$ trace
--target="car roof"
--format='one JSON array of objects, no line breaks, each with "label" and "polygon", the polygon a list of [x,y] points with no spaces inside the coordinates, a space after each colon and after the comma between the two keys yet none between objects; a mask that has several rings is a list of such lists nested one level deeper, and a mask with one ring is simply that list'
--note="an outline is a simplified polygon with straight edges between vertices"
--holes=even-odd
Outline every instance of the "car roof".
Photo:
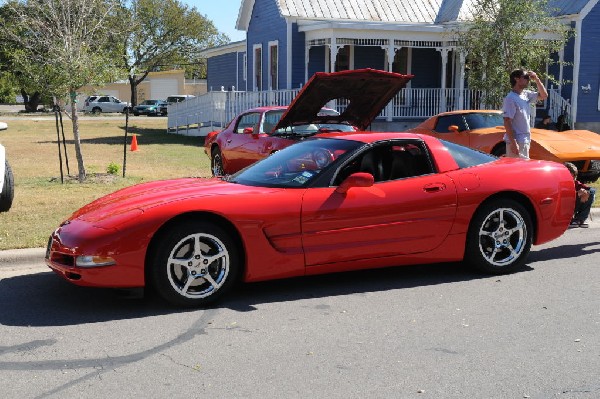
[{"label": "car roof", "polygon": [[[315,123],[348,123],[356,127],[360,130],[365,130],[388,103],[406,85],[413,75],[406,75],[367,68],[330,73],[318,72],[313,75],[296,96],[274,129],[285,128],[291,126]],[[342,99],[347,100],[347,105],[344,111],[338,115],[324,115],[319,113],[331,100]]]}]

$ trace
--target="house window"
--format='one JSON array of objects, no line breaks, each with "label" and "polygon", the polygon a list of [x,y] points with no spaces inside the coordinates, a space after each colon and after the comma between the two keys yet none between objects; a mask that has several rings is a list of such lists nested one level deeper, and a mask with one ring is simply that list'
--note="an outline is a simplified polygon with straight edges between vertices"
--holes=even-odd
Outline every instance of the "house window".
[{"label": "house window", "polygon": [[347,45],[342,47],[339,50],[336,58],[335,69],[336,72],[340,71],[349,70],[350,68],[350,46]]},{"label": "house window", "polygon": [[274,90],[278,90],[278,41],[269,42],[269,89]]},{"label": "house window", "polygon": [[254,86],[255,90],[262,91],[262,45],[254,45]]}]

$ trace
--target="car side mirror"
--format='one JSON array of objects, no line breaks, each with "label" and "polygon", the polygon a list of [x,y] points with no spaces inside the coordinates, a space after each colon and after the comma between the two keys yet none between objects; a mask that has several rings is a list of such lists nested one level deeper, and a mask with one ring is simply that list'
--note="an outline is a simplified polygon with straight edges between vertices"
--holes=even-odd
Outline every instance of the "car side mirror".
[{"label": "car side mirror", "polygon": [[373,186],[374,182],[374,177],[369,173],[362,172],[358,172],[350,175],[339,185],[335,191],[338,193],[345,194],[350,188],[355,187],[369,187]]},{"label": "car side mirror", "polygon": [[253,127],[247,127],[243,129],[243,134],[252,134],[254,130]]},{"label": "car side mirror", "polygon": [[452,132],[458,134],[459,132],[459,127],[456,125],[450,125],[448,129]]}]

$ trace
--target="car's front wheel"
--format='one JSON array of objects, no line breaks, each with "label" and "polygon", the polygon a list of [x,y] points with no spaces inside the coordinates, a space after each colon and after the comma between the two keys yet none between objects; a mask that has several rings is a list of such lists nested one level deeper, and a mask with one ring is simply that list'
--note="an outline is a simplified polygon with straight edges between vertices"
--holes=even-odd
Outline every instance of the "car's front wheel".
[{"label": "car's front wheel", "polygon": [[519,203],[511,199],[497,199],[484,205],[477,211],[472,220],[469,228],[465,253],[465,259],[469,264],[482,271],[494,274],[501,274],[513,272],[523,266],[532,244],[533,230],[531,217],[526,208]]},{"label": "car's front wheel", "polygon": [[240,260],[238,247],[230,234],[216,224],[195,220],[177,223],[167,230],[155,241],[157,246],[149,257],[148,276],[154,289],[162,298],[175,305],[190,307],[204,306],[222,297],[236,282],[240,272]]},{"label": "car's front wheel", "polygon": [[211,165],[212,176],[223,176],[225,173],[223,165],[222,155],[219,149],[217,148],[216,148],[212,150]]},{"label": "car's front wheel", "polygon": [[4,212],[8,211],[11,207],[13,202],[14,194],[14,179],[12,171],[8,161],[5,160],[4,180],[4,184],[0,193],[0,212]]}]

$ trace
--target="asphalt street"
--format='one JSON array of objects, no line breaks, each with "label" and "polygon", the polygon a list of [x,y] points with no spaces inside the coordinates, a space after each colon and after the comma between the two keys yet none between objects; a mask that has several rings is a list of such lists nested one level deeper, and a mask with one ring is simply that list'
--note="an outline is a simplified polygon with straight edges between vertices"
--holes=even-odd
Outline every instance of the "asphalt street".
[{"label": "asphalt street", "polygon": [[344,273],[244,285],[210,309],[176,309],[152,298],[124,296],[125,292],[72,286],[48,270],[39,256],[44,254],[39,249],[33,262],[16,263],[17,254],[0,268],[0,390],[3,398],[97,398],[120,397],[175,398],[206,397],[229,398],[412,398],[457,399],[472,398],[595,399],[600,397],[600,284],[600,253],[599,226],[595,219],[590,229],[571,228],[557,240],[533,248],[524,270],[505,276],[480,275],[457,264],[426,265]]}]

